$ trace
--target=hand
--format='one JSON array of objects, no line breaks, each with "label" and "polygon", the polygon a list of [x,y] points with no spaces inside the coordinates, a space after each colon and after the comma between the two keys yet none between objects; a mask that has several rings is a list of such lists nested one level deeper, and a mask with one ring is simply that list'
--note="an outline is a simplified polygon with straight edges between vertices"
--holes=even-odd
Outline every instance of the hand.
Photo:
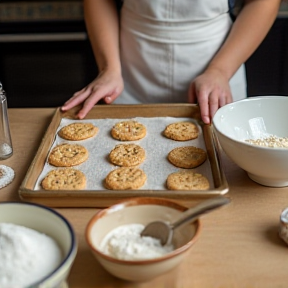
[{"label": "hand", "polygon": [[103,99],[106,104],[110,104],[120,95],[123,90],[124,86],[123,81],[121,74],[113,72],[107,71],[102,71],[98,76],[98,77],[87,86],[81,90],[77,92],[66,102],[64,104],[61,108],[62,111],[66,111],[79,104],[83,103],[82,109],[78,112],[77,117],[82,120],[87,114],[99,100]]},{"label": "hand", "polygon": [[232,97],[228,79],[223,75],[220,70],[210,68],[196,78],[191,83],[189,88],[188,99],[189,103],[195,103],[197,99],[199,105],[202,119],[205,124],[210,124],[213,117],[217,110],[221,107],[227,104],[232,102]]}]

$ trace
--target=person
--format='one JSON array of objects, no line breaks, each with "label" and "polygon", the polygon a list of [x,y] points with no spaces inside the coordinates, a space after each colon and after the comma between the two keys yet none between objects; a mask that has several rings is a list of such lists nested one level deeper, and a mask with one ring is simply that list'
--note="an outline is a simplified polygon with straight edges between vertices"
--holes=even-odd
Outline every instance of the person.
[{"label": "person", "polygon": [[99,73],[95,79],[83,89],[77,92],[61,107],[62,111],[66,111],[77,105],[82,104],[82,108],[77,115],[79,119],[83,119],[96,103],[102,99],[106,104],[167,103],[198,103],[203,123],[210,124],[214,115],[218,108],[234,101],[247,97],[245,68],[244,63],[257,48],[263,40],[274,22],[278,12],[281,0],[243,0],[242,8],[233,22],[230,7],[233,1],[221,0],[214,1],[206,0],[124,0],[120,12],[114,0],[84,0],[84,12],[87,30],[98,68]]}]

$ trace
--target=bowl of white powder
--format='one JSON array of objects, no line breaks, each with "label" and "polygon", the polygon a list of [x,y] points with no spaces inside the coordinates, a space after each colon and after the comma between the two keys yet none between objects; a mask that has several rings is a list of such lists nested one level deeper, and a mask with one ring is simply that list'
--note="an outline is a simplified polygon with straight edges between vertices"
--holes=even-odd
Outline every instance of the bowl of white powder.
[{"label": "bowl of white powder", "polygon": [[92,217],[86,228],[86,240],[92,252],[101,265],[109,272],[113,275],[119,278],[131,281],[146,281],[168,272],[173,269],[181,263],[186,255],[190,253],[190,249],[199,237],[201,227],[199,219],[192,223],[176,229],[171,244],[162,246],[159,240],[149,237],[141,237],[140,234],[147,223],[157,220],[161,220],[171,222],[187,208],[172,201],[164,199],[146,197],[148,198],[132,198],[102,210]]},{"label": "bowl of white powder", "polygon": [[0,205],[0,288],[6,288],[17,287],[26,288],[31,287],[35,288],[40,287],[65,287],[65,281],[69,273],[77,252],[77,245],[73,228],[65,218],[57,212],[47,207],[38,204],[17,202],[2,202]]},{"label": "bowl of white powder", "polygon": [[282,96],[261,96],[257,97],[252,97],[229,104],[222,107],[218,110],[213,118],[213,122],[214,130],[220,144],[227,156],[241,168],[246,171],[249,177],[254,181],[262,185],[273,187],[281,187],[288,186],[288,97]]}]

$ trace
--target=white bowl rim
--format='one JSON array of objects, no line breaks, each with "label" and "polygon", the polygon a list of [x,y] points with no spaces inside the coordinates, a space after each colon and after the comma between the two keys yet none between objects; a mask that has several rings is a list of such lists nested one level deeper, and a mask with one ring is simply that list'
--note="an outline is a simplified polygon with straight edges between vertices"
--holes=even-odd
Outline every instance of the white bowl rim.
[{"label": "white bowl rim", "polygon": [[[260,146],[247,142],[241,141],[232,137],[231,137],[226,134],[222,133],[218,127],[217,126],[213,116],[212,123],[214,128],[218,133],[231,140],[238,143],[243,145],[252,147],[256,149],[260,149],[279,152],[282,151],[287,153],[287,148],[275,147],[270,147]],[[234,104],[238,102],[242,102],[259,101],[265,99],[282,99],[288,101],[288,96],[282,96],[278,95],[272,96],[274,95],[269,95],[265,96],[264,95],[260,96],[253,96],[237,101],[222,106],[227,108],[230,106],[236,105]],[[215,115],[215,117],[218,112],[222,107],[216,111]]]},{"label": "white bowl rim", "polygon": [[46,210],[51,213],[55,215],[62,220],[67,227],[71,236],[71,247],[70,247],[66,257],[62,260],[60,264],[50,273],[46,276],[40,280],[28,286],[28,288],[31,287],[35,287],[46,281],[48,279],[59,270],[63,267],[65,263],[73,254],[77,248],[76,236],[74,230],[72,226],[66,218],[55,210],[46,206],[36,203],[25,202],[15,201],[3,201],[5,202],[0,202],[0,206],[4,205],[8,205],[12,204],[13,205],[28,206],[32,206],[40,208]]},{"label": "white bowl rim", "polygon": [[[92,229],[94,222],[107,214],[115,212],[120,210],[126,207],[141,205],[156,205],[161,206],[160,203],[165,203],[167,207],[173,207],[178,208],[179,211],[184,211],[189,208],[177,203],[164,198],[150,197],[136,197],[134,198],[130,198],[125,200],[106,208],[99,211],[90,219],[86,227],[85,235],[86,241],[89,247],[97,254],[108,261],[120,264],[131,265],[146,265],[163,261],[174,257],[185,252],[189,248],[197,241],[200,235],[202,229],[202,225],[200,219],[199,219],[188,225],[196,225],[195,235],[184,245],[160,257],[155,258],[151,259],[139,260],[128,260],[118,259],[110,256],[104,253],[95,247],[92,243],[90,236],[90,230]],[[137,201],[145,201],[142,203],[137,205]],[[156,201],[153,203],[149,202],[149,200]]]}]

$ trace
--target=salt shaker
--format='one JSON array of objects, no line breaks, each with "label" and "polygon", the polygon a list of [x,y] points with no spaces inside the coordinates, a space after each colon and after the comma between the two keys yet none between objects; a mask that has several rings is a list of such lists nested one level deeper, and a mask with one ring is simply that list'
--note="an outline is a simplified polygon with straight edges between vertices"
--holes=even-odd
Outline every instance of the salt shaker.
[{"label": "salt shaker", "polygon": [[0,84],[0,105],[1,103],[0,112],[0,160],[3,160],[9,158],[13,153],[12,143],[11,139],[9,123],[8,117],[7,104],[7,100],[5,91],[3,89],[1,81]]}]

